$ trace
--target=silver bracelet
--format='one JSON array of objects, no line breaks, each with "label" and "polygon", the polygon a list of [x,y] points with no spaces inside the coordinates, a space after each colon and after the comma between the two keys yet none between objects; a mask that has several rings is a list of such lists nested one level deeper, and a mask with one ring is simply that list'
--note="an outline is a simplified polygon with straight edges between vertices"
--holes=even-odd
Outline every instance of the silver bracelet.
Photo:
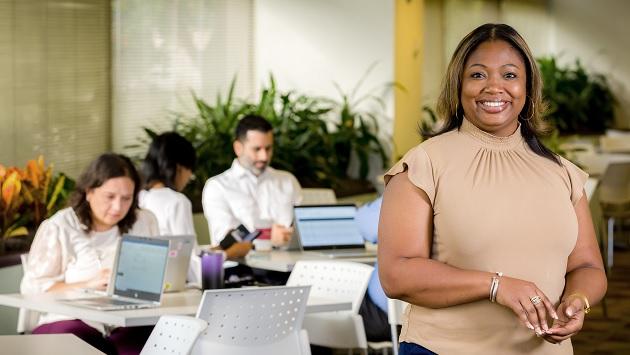
[{"label": "silver bracelet", "polygon": [[503,273],[501,272],[496,272],[492,279],[490,290],[490,294],[489,298],[492,303],[496,303],[496,298],[497,292],[499,287],[500,279],[503,275]]}]

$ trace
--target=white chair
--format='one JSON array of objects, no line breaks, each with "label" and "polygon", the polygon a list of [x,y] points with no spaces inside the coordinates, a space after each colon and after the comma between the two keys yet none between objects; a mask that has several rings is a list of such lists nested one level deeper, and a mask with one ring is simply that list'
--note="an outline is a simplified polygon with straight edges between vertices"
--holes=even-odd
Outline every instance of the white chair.
[{"label": "white chair", "polygon": [[359,348],[365,355],[367,351],[367,341],[362,319],[358,312],[366,290],[373,267],[365,264],[343,261],[318,261],[298,261],[295,265],[287,282],[288,286],[303,285],[311,285],[311,297],[318,297],[344,301],[352,303],[352,311],[327,312],[314,314],[307,314],[304,320],[304,327],[308,332],[311,344],[335,348],[343,348],[350,349]]},{"label": "white chair", "polygon": [[387,355],[390,348],[392,349],[392,355],[398,355],[398,348],[399,344],[398,339],[398,326],[402,324],[402,317],[404,310],[408,303],[404,301],[396,299],[388,299],[388,322],[390,325],[391,337],[391,341],[373,342],[368,342],[368,347],[375,350],[382,350],[383,355]]},{"label": "white chair", "polygon": [[310,355],[310,350],[307,332],[301,329],[309,293],[309,287],[298,287],[276,286],[270,287],[214,290],[205,291],[197,313],[197,317],[206,320],[209,327],[200,335],[194,348],[192,354],[268,355],[285,354]]},{"label": "white chair", "polygon": [[301,205],[333,204],[337,203],[337,199],[335,195],[334,190],[327,188],[302,188],[302,200]]},{"label": "white chair", "polygon": [[208,325],[206,321],[194,317],[166,315],[161,317],[152,331],[140,354],[143,355],[159,355],[164,354],[187,355],[189,354],[199,335]]},{"label": "white chair", "polygon": [[[33,329],[37,326],[40,316],[40,312],[34,311],[24,308],[20,308],[19,310],[16,330],[18,334],[27,334],[31,333]],[[28,253],[20,254],[23,272],[26,275],[28,258]]]},{"label": "white chair", "polygon": [[395,299],[388,299],[388,318],[391,329],[393,348],[393,354],[398,355],[398,348],[399,344],[398,339],[398,326],[402,324],[404,310],[410,305],[406,302],[401,300]]}]

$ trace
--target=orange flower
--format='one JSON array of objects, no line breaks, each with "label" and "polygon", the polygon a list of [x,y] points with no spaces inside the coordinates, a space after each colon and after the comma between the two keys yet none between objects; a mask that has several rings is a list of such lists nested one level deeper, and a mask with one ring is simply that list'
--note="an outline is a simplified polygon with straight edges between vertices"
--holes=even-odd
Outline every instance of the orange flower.
[{"label": "orange flower", "polygon": [[17,171],[13,171],[6,179],[2,185],[1,194],[2,194],[2,198],[5,204],[5,210],[8,210],[13,200],[13,197],[19,195],[21,188],[21,183],[19,178],[19,174]]},{"label": "orange flower", "polygon": [[39,188],[38,166],[35,160],[30,160],[27,162],[27,166],[26,171],[27,177],[35,188]]},{"label": "orange flower", "polygon": [[[0,164],[0,239],[4,239],[28,234],[36,229],[42,221],[50,216],[63,206],[73,183],[73,181],[62,174],[54,177],[52,164],[46,167],[43,156],[37,157],[39,158],[28,161],[24,170],[16,167],[6,167]],[[52,192],[48,191],[52,188]]]},{"label": "orange flower", "polygon": [[29,160],[27,163],[26,172],[26,176],[30,181],[33,186],[37,189],[43,184],[42,177],[44,176],[44,172],[45,168],[43,156],[40,155],[37,160]]}]

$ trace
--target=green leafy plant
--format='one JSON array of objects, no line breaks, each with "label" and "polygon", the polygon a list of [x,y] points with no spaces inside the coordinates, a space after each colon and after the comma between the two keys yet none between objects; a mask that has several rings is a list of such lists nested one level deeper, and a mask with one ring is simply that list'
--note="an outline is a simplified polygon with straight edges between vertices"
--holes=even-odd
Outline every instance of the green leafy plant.
[{"label": "green leafy plant", "polygon": [[[369,94],[355,100],[356,89],[349,95],[341,93],[341,100],[309,96],[292,91],[285,92],[278,90],[275,80],[271,75],[269,83],[262,89],[260,99],[254,103],[234,98],[235,80],[233,80],[225,97],[219,94],[213,103],[209,103],[193,94],[193,98],[197,111],[194,115],[173,113],[173,130],[190,140],[198,154],[198,166],[195,172],[196,180],[189,184],[185,192],[191,198],[195,210],[200,210],[200,195],[206,180],[228,169],[234,158],[232,143],[235,138],[234,133],[238,120],[247,114],[258,114],[268,119],[274,128],[274,157],[271,164],[276,168],[291,171],[304,187],[331,187],[336,189],[339,195],[344,195],[343,189],[350,179],[348,172],[351,156],[357,157],[359,169],[358,178],[363,181],[363,185],[373,188],[365,179],[368,173],[371,155],[379,156],[384,168],[389,159],[385,146],[378,135],[378,117],[381,113],[357,108],[360,103],[370,100],[382,104],[376,95]],[[147,138],[153,138],[157,133],[145,127]],[[150,139],[140,138],[141,145],[146,145]]]},{"label": "green leafy plant", "polygon": [[546,117],[559,131],[562,135],[579,133],[586,134],[603,133],[606,128],[610,127],[614,120],[614,111],[615,100],[605,76],[594,73],[588,73],[578,59],[573,66],[559,67],[555,57],[543,57],[537,59],[544,83],[543,95],[549,106]]},{"label": "green leafy plant", "polygon": [[[348,178],[348,170],[353,153],[358,160],[359,166],[358,177],[363,180],[367,178],[370,166],[370,157],[375,154],[380,160],[382,169],[385,169],[389,159],[389,155],[378,133],[380,131],[378,121],[384,117],[385,104],[381,97],[374,94],[375,89],[360,97],[356,97],[363,82],[373,67],[373,65],[348,95],[336,84],[341,100],[333,104],[340,118],[335,121],[335,128],[331,133],[332,145],[338,159],[334,165],[336,176]],[[370,109],[360,109],[361,105],[368,105]],[[400,87],[395,84],[389,84],[388,87]]]},{"label": "green leafy plant", "polygon": [[303,95],[293,92],[280,92],[277,87],[274,79],[271,75],[268,87],[263,88],[259,102],[251,106],[251,112],[262,116],[269,120],[274,129],[274,156],[272,165],[280,169],[291,171],[298,179],[302,185],[307,187],[320,186],[333,186],[335,182],[335,176],[333,172],[334,156],[330,151],[331,143],[326,118],[332,110],[331,106],[320,98]]}]

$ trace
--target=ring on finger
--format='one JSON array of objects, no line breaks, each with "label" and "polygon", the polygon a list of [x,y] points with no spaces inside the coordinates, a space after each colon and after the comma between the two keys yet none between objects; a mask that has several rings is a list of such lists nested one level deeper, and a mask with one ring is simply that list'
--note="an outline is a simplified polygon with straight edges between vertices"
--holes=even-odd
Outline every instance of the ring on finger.
[{"label": "ring on finger", "polygon": [[530,298],[530,299],[532,303],[532,304],[537,305],[542,302],[542,300],[540,296],[537,295]]}]

